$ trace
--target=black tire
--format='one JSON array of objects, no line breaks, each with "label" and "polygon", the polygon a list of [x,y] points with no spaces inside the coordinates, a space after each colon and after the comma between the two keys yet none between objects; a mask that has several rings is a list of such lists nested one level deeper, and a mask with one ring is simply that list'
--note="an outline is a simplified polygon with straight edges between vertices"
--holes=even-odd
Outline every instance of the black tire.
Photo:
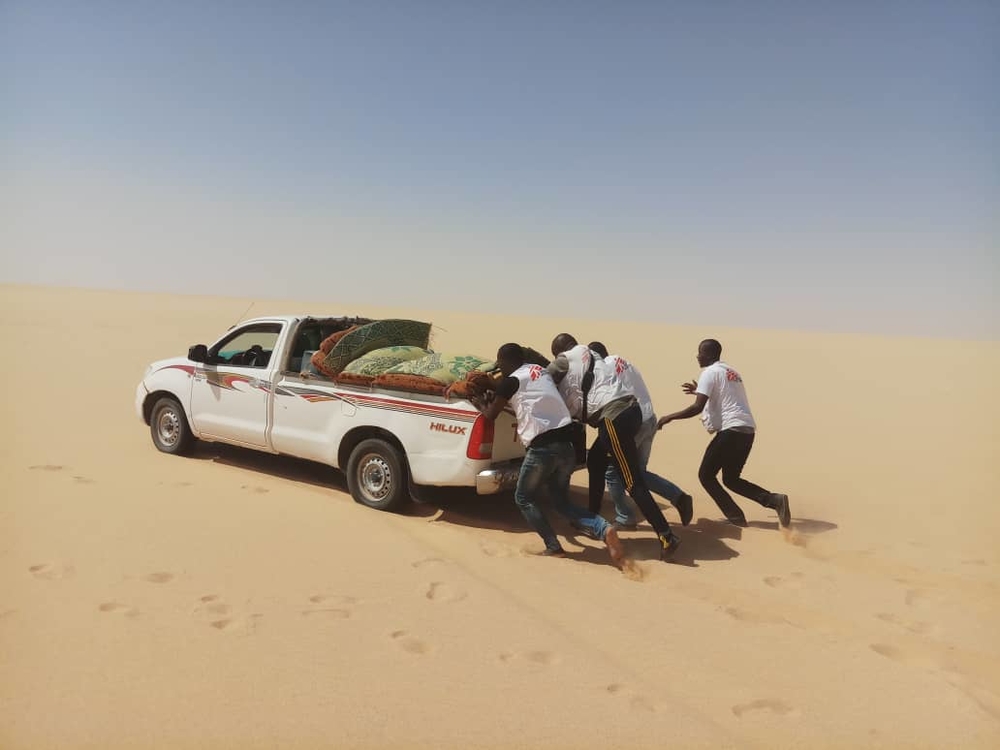
[{"label": "black tire", "polygon": [[408,473],[404,458],[396,447],[381,439],[366,439],[359,443],[352,451],[347,465],[346,476],[349,491],[356,502],[378,510],[389,511],[398,511],[407,505],[410,501],[408,485]]},{"label": "black tire", "polygon": [[169,397],[161,397],[155,404],[151,412],[150,423],[150,429],[153,442],[157,449],[167,454],[183,454],[190,449],[195,439],[191,431],[183,409],[176,399]]}]

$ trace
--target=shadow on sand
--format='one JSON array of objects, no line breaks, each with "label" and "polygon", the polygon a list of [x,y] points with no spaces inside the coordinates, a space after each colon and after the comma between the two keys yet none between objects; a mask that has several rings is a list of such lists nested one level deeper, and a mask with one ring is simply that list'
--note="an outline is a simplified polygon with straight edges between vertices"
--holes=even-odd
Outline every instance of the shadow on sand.
[{"label": "shadow on sand", "polygon": [[[420,502],[409,505],[402,515],[473,528],[493,530],[524,537],[525,542],[536,535],[527,527],[510,493],[482,496],[467,488],[420,488]],[[197,443],[191,455],[194,459],[214,462],[302,484],[348,492],[345,476],[342,472],[320,463],[284,456],[274,455],[218,443]],[[687,527],[682,527],[671,506],[662,504],[666,516],[682,543],[672,563],[696,568],[698,561],[723,561],[738,557],[740,553],[727,545],[726,541],[740,541],[743,530],[724,521],[700,518]],[[604,546],[581,543],[582,535],[571,527],[544,499],[542,507],[557,534],[569,541],[577,549],[567,550],[567,558],[599,564],[611,564]],[[637,530],[619,532],[630,558],[639,561],[658,561],[660,545],[647,522],[643,521]],[[838,528],[836,524],[811,519],[793,519],[793,528],[806,536]],[[587,492],[580,487],[571,487],[571,500],[582,507],[587,506]],[[749,524],[753,528],[778,529],[778,523],[754,521]]]}]

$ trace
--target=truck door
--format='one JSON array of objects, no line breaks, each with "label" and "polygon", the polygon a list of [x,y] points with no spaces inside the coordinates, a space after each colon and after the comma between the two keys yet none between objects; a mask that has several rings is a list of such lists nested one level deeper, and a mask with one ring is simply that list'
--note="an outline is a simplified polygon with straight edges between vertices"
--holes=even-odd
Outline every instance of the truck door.
[{"label": "truck door", "polygon": [[267,448],[267,433],[269,398],[272,387],[269,379],[273,370],[269,366],[282,330],[282,323],[256,323],[237,328],[209,349],[207,360],[195,369],[192,388],[191,411],[195,429],[208,437],[259,448]]}]

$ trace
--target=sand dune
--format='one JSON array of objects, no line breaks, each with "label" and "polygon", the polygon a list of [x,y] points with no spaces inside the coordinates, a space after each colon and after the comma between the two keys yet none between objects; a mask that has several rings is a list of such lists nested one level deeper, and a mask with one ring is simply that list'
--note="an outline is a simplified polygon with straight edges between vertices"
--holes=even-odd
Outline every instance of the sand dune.
[{"label": "sand dune", "polygon": [[532,556],[541,546],[509,501],[450,495],[400,516],[371,511],[350,501],[342,475],[324,466],[205,444],[189,459],[158,454],[132,410],[133,390],[147,363],[221,334],[250,301],[9,286],[0,288],[0,335],[4,351],[1,454],[6,482],[0,516],[0,748],[335,748],[1000,747],[1000,504],[997,499],[1000,414],[990,386],[1000,346],[986,343],[490,316],[405,310],[340,308],[335,301],[257,303],[250,315],[298,311],[381,315],[397,313],[434,320],[440,347],[491,354],[508,339],[546,350],[553,334],[567,329],[583,340],[599,338],[641,367],[661,414],[689,403],[677,385],[696,375],[697,340],[713,334],[744,376],[760,430],[746,476],[792,498],[793,529],[783,535],[771,513],[739,499],[752,523],[746,530],[725,525],[695,476],[706,437],[696,420],[670,425],[659,434],[650,466],[695,495],[695,523],[677,530],[684,543],[679,565],[660,564],[648,526],[622,536],[642,578],[630,581],[609,564],[604,549],[556,521],[570,555],[564,560]]}]

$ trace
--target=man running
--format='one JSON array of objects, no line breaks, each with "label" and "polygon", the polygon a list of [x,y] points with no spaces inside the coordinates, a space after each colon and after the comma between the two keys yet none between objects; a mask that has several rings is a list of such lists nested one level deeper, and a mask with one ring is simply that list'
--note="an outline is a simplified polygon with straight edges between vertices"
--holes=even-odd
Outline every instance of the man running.
[{"label": "man running", "polygon": [[724,484],[732,491],[776,511],[782,528],[790,525],[790,509],[787,495],[771,492],[742,478],[741,474],[754,442],[756,425],[750,409],[742,378],[736,370],[721,360],[722,346],[717,340],[707,339],[700,342],[696,360],[704,369],[697,383],[693,381],[682,384],[684,393],[696,396],[695,402],[687,408],[659,418],[658,430],[672,421],[701,415],[701,419],[708,432],[714,435],[705,452],[698,475],[703,486],[730,522],[737,526],[746,527],[747,521],[742,510],[718,482],[717,475],[721,469]]}]

